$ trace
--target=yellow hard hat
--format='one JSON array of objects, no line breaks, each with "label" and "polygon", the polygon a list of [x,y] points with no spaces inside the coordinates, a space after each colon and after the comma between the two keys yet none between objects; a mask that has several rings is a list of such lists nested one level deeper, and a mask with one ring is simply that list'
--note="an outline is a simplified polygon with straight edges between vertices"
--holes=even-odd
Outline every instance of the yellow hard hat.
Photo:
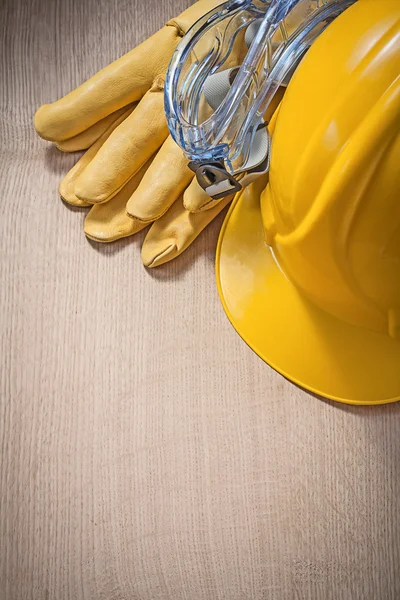
[{"label": "yellow hard hat", "polygon": [[377,404],[400,400],[400,9],[399,0],[359,0],[334,21],[313,44],[290,81],[274,123],[269,182],[257,181],[235,197],[222,229],[217,250],[217,279],[220,296],[229,319],[243,339],[272,367],[302,387],[329,398],[355,404]]}]

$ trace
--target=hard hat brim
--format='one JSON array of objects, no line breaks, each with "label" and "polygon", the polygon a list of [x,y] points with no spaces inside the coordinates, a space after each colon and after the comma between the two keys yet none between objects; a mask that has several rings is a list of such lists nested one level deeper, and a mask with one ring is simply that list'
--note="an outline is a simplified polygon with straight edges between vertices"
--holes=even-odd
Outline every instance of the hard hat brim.
[{"label": "hard hat brim", "polygon": [[318,395],[348,404],[371,405],[388,403],[400,400],[400,343],[385,335],[348,324],[335,318],[306,299],[287,278],[276,262],[272,250],[265,242],[258,194],[251,190],[254,184],[235,197],[221,229],[217,248],[216,263],[217,286],[224,309],[231,323],[242,338],[264,361],[281,374],[298,385]]}]

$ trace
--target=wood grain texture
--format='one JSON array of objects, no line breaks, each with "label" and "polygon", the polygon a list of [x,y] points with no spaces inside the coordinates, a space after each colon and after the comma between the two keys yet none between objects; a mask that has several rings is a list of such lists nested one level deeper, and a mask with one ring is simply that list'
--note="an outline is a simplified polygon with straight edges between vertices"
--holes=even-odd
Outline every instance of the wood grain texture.
[{"label": "wood grain texture", "polygon": [[57,197],[58,181],[76,159],[61,154],[37,138],[32,129],[32,114],[40,104],[57,98],[139,42],[188,4],[187,0],[6,0],[1,6],[1,128],[0,313],[1,345],[0,600],[398,600],[400,596],[400,404],[379,408],[353,408],[322,401],[294,387],[264,364],[237,336],[224,315],[214,284],[214,253],[221,218],[207,229],[181,259],[149,274],[141,265],[139,253],[143,236],[101,247],[87,242],[82,231],[84,211],[67,209]]}]

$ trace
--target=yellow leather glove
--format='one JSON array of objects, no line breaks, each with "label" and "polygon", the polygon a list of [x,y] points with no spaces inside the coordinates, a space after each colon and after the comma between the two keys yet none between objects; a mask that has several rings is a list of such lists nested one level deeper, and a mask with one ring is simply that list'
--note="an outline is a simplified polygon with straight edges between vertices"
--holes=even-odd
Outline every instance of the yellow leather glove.
[{"label": "yellow leather glove", "polygon": [[59,149],[69,152],[88,149],[60,184],[60,194],[66,202],[79,206],[93,205],[86,218],[84,229],[88,237],[100,242],[108,242],[132,235],[155,220],[145,239],[142,249],[142,260],[145,265],[151,267],[159,265],[179,255],[229,202],[231,197],[218,202],[210,199],[197,183],[182,152],[169,136],[164,111],[163,87],[165,73],[173,52],[182,36],[197,19],[218,4],[220,0],[200,0],[139,46],[99,72],[65,97],[51,104],[40,107],[35,116],[35,127],[40,136],[55,143]]}]

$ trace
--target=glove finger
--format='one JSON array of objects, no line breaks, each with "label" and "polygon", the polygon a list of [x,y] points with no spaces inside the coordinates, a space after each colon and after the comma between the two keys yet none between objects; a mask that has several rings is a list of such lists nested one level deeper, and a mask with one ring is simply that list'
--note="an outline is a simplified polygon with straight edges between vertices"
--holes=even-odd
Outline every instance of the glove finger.
[{"label": "glove finger", "polygon": [[56,147],[61,151],[70,153],[85,150],[91,147],[116,120],[130,109],[135,107],[135,102],[125,107],[124,107],[99,121],[81,133],[73,137],[63,141],[55,142]]},{"label": "glove finger", "polygon": [[153,221],[161,217],[184,191],[194,176],[193,172],[187,166],[188,162],[182,151],[170,135],[156,155],[151,166],[147,171],[137,189],[127,203],[127,210],[128,214],[141,220],[147,222]]},{"label": "glove finger", "polygon": [[93,204],[104,202],[112,198],[127,182],[153,155],[160,147],[168,136],[168,130],[163,107],[163,92],[161,82],[157,82],[138,105],[131,115],[122,122],[112,133],[107,141],[99,150],[96,156],[88,165],[78,178],[75,185],[75,194],[80,199]]},{"label": "glove finger", "polygon": [[88,149],[67,174],[61,182],[59,189],[60,197],[66,202],[75,206],[90,206],[90,203],[84,201],[76,196],[75,191],[75,186],[76,180],[84,171],[94,158],[102,146],[116,128],[132,113],[135,105],[131,105],[127,110],[126,108],[115,121],[111,123],[108,128],[92,146]]},{"label": "glove finger", "polygon": [[192,213],[184,208],[181,199],[174,203],[170,209],[158,220],[152,225],[144,241],[142,248],[142,262],[147,267],[155,267],[171,260],[181,254],[196,238],[201,232],[227,205],[232,200],[233,195],[222,199],[213,209],[196,213]]},{"label": "glove finger", "polygon": [[133,194],[143,177],[149,165],[145,164],[140,170],[109,202],[92,206],[85,219],[84,230],[86,236],[95,241],[104,243],[114,241],[121,238],[133,235],[146,227],[149,224],[131,217],[126,212],[126,204],[129,197]]},{"label": "glove finger", "polygon": [[93,125],[110,114],[131,103],[140,100],[151,87],[156,77],[165,73],[174,50],[180,39],[179,32],[176,26],[166,26],[132,50],[100,71],[84,83],[61,99],[51,104],[41,106],[36,113],[34,122],[37,133],[46,140],[60,142],[75,136]]}]

